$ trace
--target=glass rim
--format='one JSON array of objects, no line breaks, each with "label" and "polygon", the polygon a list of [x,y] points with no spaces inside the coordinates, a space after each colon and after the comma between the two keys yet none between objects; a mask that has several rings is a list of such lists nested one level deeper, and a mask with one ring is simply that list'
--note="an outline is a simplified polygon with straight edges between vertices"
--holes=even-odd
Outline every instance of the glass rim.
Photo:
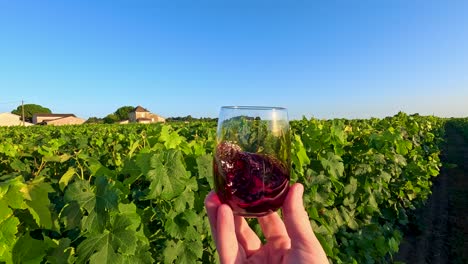
[{"label": "glass rim", "polygon": [[222,106],[221,109],[240,110],[283,110],[281,111],[288,110],[284,107],[268,106]]}]

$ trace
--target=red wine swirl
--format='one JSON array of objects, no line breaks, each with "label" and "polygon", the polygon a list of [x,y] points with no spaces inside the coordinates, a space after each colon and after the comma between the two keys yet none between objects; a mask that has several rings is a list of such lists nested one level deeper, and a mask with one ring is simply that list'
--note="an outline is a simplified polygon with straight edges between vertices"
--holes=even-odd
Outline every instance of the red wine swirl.
[{"label": "red wine swirl", "polygon": [[240,147],[230,142],[221,142],[215,151],[214,165],[215,181],[215,187],[218,195],[223,203],[229,204],[236,215],[249,216],[262,216],[270,213],[281,207],[289,189],[289,168],[276,158],[268,155],[245,152],[241,151]]}]

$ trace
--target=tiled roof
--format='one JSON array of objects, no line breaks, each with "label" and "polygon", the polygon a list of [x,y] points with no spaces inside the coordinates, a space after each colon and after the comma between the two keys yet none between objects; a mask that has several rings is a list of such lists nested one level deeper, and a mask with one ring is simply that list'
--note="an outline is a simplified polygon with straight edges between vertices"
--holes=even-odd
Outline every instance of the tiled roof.
[{"label": "tiled roof", "polygon": [[140,106],[137,106],[134,110],[134,112],[150,112],[148,110]]},{"label": "tiled roof", "polygon": [[70,117],[68,116],[77,117],[73,114],[57,114],[41,113],[37,113],[35,114],[34,115],[34,116],[39,117],[59,117],[57,118],[62,117]]},{"label": "tiled roof", "polygon": [[64,117],[47,121],[43,121],[47,124],[81,124],[85,122],[85,120],[80,118],[78,118],[74,116],[66,116],[68,117]]}]

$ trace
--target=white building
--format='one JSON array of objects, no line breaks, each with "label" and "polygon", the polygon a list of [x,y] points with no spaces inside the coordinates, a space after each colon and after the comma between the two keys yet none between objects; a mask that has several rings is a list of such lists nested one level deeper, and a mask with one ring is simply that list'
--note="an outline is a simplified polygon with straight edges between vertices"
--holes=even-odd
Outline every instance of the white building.
[{"label": "white building", "polygon": [[[15,114],[9,113],[0,113],[0,126],[22,126],[23,124],[23,123],[20,116]],[[24,124],[25,126],[29,126],[34,125],[28,122],[25,122]]]},{"label": "white building", "polygon": [[134,122],[141,123],[150,123],[165,122],[165,118],[162,117],[156,114],[150,112],[146,109],[140,106],[137,106],[133,111],[129,113],[129,122],[136,123]]}]

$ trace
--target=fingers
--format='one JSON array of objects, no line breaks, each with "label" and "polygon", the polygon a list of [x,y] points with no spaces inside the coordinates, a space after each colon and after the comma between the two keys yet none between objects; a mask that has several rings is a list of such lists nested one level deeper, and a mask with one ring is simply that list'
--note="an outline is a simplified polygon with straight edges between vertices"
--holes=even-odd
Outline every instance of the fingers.
[{"label": "fingers", "polygon": [[230,263],[238,257],[239,249],[237,240],[233,213],[230,207],[225,204],[223,204],[218,207],[217,220],[217,243],[216,243],[221,263]]},{"label": "fingers", "polygon": [[214,191],[211,191],[207,196],[205,199],[205,206],[209,220],[211,229],[212,236],[216,244],[217,244],[217,220],[218,208],[221,204],[221,202],[218,197]]},{"label": "fingers", "polygon": [[239,249],[238,242],[244,250],[240,250],[241,254],[245,253],[248,256],[256,252],[262,245],[260,240],[254,231],[249,226],[245,219],[239,216],[234,216],[230,207],[222,204],[216,193],[212,190],[207,196],[205,200],[205,205],[210,223],[211,231],[222,263],[230,262],[227,260],[232,260],[237,254]]},{"label": "fingers", "polygon": [[257,218],[267,241],[267,243],[273,246],[273,248],[278,248],[287,249],[291,247],[291,241],[288,235],[287,231],[283,222],[279,216],[276,212],[275,212],[261,218]]},{"label": "fingers", "polygon": [[252,230],[245,219],[245,218],[239,216],[235,216],[234,218],[235,224],[235,228],[238,242],[244,249],[248,257],[254,253],[258,250],[259,250],[262,244],[256,233]]},{"label": "fingers", "polygon": [[325,254],[311,227],[308,215],[304,208],[302,199],[303,191],[303,186],[297,183],[292,185],[286,198],[283,207],[283,212],[285,225],[290,238],[291,238],[291,247],[294,248],[308,250],[308,251],[312,250],[316,254],[325,256]]}]

